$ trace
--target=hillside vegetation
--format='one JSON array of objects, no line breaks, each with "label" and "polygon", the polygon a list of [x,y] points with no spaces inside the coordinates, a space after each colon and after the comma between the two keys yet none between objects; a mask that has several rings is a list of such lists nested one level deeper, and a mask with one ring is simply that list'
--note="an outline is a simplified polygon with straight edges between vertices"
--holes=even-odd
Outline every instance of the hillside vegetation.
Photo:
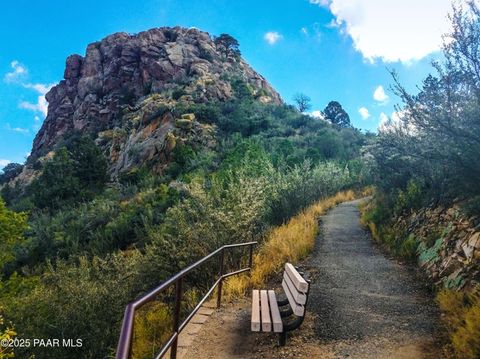
[{"label": "hillside vegetation", "polygon": [[[54,117],[49,117],[41,136],[48,137],[25,166],[8,165],[0,179],[3,185],[0,212],[2,235],[0,263],[0,313],[20,337],[65,338],[83,338],[81,349],[55,348],[18,349],[18,358],[33,354],[50,358],[97,358],[112,355],[116,346],[125,305],[189,264],[225,244],[255,240],[262,243],[276,226],[280,226],[316,201],[344,189],[361,186],[368,179],[360,159],[360,149],[369,137],[347,124],[338,125],[303,114],[291,106],[265,100],[249,82],[226,74],[222,81],[230,84],[233,91],[230,98],[196,102],[184,94],[190,91],[186,83],[183,93],[154,88],[123,105],[122,115],[109,130],[88,124],[89,131],[70,131],[60,137],[50,132]],[[187,278],[184,289],[188,298],[185,309],[207,288],[219,268],[211,263]],[[139,316],[138,327],[168,322],[168,313],[163,309]],[[234,67],[239,60],[239,51],[214,59]],[[144,343],[136,341],[138,357],[142,357],[141,348],[151,344],[146,335]],[[161,151],[151,157],[146,153],[156,145]]]}]

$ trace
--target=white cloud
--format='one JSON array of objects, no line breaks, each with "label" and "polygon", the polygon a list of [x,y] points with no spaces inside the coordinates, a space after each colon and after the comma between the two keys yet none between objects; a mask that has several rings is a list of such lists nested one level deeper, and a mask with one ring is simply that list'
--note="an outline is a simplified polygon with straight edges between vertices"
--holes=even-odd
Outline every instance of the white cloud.
[{"label": "white cloud", "polygon": [[4,81],[7,82],[15,82],[20,80],[25,77],[28,73],[28,69],[18,61],[17,60],[13,60],[10,64],[10,66],[12,70],[4,75]]},{"label": "white cloud", "polygon": [[363,120],[367,120],[371,116],[367,108],[363,107],[361,107],[358,111],[360,114]]},{"label": "white cloud", "polygon": [[271,32],[273,31],[265,33],[264,38],[270,45],[273,45],[283,38],[283,36],[277,32]]},{"label": "white cloud", "polygon": [[[38,95],[36,103],[32,103],[27,101],[23,101],[19,103],[19,107],[25,109],[36,112],[40,112],[46,118],[48,107],[48,103],[45,98],[46,93],[55,85],[53,84],[33,83],[25,82],[26,78],[28,74],[28,69],[18,61],[15,60],[10,63],[12,71],[4,75],[4,82],[21,84],[25,88],[30,89],[38,93]],[[39,120],[38,116],[36,116],[35,121]]]},{"label": "white cloud", "polygon": [[8,123],[6,123],[6,129],[10,131],[16,132],[24,134],[28,134],[29,132],[29,130],[25,128],[17,127],[13,127]]},{"label": "white cloud", "polygon": [[23,101],[19,103],[19,107],[25,109],[30,110],[36,112],[41,112],[45,118],[46,114],[47,116],[48,108],[48,103],[44,95],[41,95],[37,97],[37,103],[32,103],[27,101]]},{"label": "white cloud", "polygon": [[44,95],[55,85],[53,84],[46,84],[38,83],[36,84],[28,83],[23,85],[24,87],[35,90],[36,91],[40,94]]},{"label": "white cloud", "polygon": [[311,37],[315,39],[320,40],[322,37],[322,27],[320,23],[316,22],[308,26],[303,26],[300,30],[304,36],[308,37]]},{"label": "white cloud", "polygon": [[315,118],[322,119],[323,121],[324,117],[323,113],[319,110],[314,110],[316,111],[313,111],[309,113],[308,114],[313,117]]},{"label": "white cloud", "polygon": [[381,85],[377,87],[374,92],[373,97],[376,101],[384,103],[388,101],[389,97],[385,92],[384,88]]},{"label": "white cloud", "polygon": [[[22,85],[26,88],[32,89],[36,91],[39,95],[36,103],[32,103],[25,101],[20,102],[19,106],[24,109],[30,110],[36,112],[41,112],[45,118],[48,111],[48,103],[45,98],[45,94],[55,85],[53,84],[44,84],[38,83],[36,84],[29,83]],[[34,119],[37,121],[38,116]]]},{"label": "white cloud", "polygon": [[0,168],[2,168],[6,166],[10,163],[11,163],[11,161],[7,159],[0,159]]},{"label": "white cloud", "polygon": [[35,112],[40,110],[40,106],[39,108],[38,103],[37,104],[31,103],[27,101],[23,101],[19,103],[19,107],[23,109],[32,110],[30,111],[35,111]]},{"label": "white cloud", "polygon": [[352,38],[356,50],[362,54],[364,58],[372,62],[378,59],[388,62],[402,61],[406,63],[423,58],[429,54],[440,49],[443,34],[450,31],[451,26],[447,16],[451,9],[451,0],[393,0],[389,1],[381,0],[310,0],[310,3],[325,7],[335,16],[335,21],[342,31]]}]

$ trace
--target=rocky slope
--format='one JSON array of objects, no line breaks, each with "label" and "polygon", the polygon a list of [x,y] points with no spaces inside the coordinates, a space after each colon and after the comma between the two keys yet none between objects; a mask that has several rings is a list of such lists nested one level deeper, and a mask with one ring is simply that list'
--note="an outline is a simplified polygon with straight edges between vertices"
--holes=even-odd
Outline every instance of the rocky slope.
[{"label": "rocky slope", "polygon": [[282,100],[276,91],[240,57],[229,55],[217,47],[208,33],[193,29],[163,27],[153,29],[133,35],[125,33],[117,33],[109,36],[100,41],[88,45],[85,56],[72,55],[67,58],[64,79],[47,93],[46,98],[49,102],[48,115],[34,141],[32,151],[23,175],[32,171],[33,163],[47,155],[70,134],[76,131],[92,134],[109,159],[111,176],[114,177],[136,165],[148,163],[160,173],[168,162],[171,152],[179,142],[189,142],[194,145],[215,146],[215,127],[198,121],[190,114],[175,117],[170,110],[180,103],[185,105],[228,100],[235,96],[232,83],[242,81],[258,101],[281,104]]},{"label": "rocky slope", "polygon": [[480,283],[480,218],[475,217],[467,218],[462,215],[459,206],[454,206],[450,208],[439,207],[433,208],[424,208],[406,215],[399,217],[394,225],[396,232],[406,231],[416,240],[421,242],[417,250],[420,264],[430,278],[439,286],[460,289],[471,289]]}]

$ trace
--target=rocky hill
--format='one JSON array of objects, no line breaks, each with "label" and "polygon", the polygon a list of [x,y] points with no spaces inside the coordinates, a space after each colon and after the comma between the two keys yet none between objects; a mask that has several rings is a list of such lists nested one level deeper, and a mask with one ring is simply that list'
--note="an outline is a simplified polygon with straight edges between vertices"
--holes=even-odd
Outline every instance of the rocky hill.
[{"label": "rocky hill", "polygon": [[74,132],[91,134],[108,158],[110,173],[113,177],[139,163],[149,163],[158,173],[164,168],[174,147],[180,142],[189,141],[196,145],[215,146],[215,126],[197,121],[194,115],[187,113],[174,115],[172,110],[194,104],[222,102],[236,97],[235,84],[242,84],[256,100],[265,103],[281,104],[282,100],[276,91],[238,55],[229,53],[215,42],[208,33],[197,30],[178,27],[170,28],[164,27],[153,29],[133,35],[125,33],[117,33],[109,36],[100,41],[88,45],[85,56],[72,55],[67,58],[64,79],[47,93],[46,98],[49,102],[48,115],[34,141],[32,151],[23,174],[31,173],[34,163],[46,156]]}]

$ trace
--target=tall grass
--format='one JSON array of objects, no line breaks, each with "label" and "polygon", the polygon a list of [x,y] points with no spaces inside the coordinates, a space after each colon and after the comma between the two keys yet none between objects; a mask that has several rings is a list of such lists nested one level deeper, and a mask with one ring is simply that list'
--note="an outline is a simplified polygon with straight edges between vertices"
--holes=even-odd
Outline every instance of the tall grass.
[{"label": "tall grass", "polygon": [[253,259],[253,268],[250,275],[236,276],[229,278],[224,287],[225,297],[231,299],[245,295],[250,288],[255,287],[259,287],[265,285],[270,278],[281,270],[286,262],[291,262],[295,263],[304,258],[312,251],[315,243],[315,239],[319,231],[319,217],[324,214],[331,208],[342,202],[348,201],[370,194],[365,191],[356,192],[349,190],[340,192],[335,195],[318,201],[290,219],[288,222],[273,229],[268,233],[266,239],[257,251]]},{"label": "tall grass", "polygon": [[437,301],[443,313],[442,317],[449,333],[451,344],[451,348],[456,358],[475,359],[480,357],[480,286],[477,286],[474,290],[468,293],[464,293],[447,289],[441,290],[437,295]]}]

